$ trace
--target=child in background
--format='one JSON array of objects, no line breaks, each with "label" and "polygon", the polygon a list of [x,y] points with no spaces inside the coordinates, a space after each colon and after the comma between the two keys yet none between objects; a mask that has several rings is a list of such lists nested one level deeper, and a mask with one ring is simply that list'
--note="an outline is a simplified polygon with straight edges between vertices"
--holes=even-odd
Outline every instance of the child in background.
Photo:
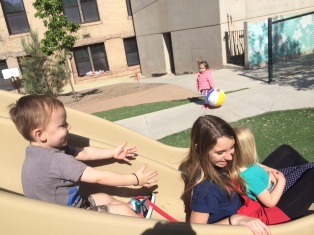
[{"label": "child in background", "polygon": [[202,62],[198,62],[199,67],[199,71],[197,74],[196,89],[200,92],[201,96],[205,96],[205,104],[201,107],[204,108],[211,108],[211,107],[206,100],[206,97],[209,91],[215,88],[215,86],[213,78],[207,62],[205,61],[200,61]]},{"label": "child in background", "polygon": [[[234,128],[238,142],[239,155],[239,159],[240,175],[245,181],[247,185],[246,190],[247,195],[254,200],[260,201],[264,206],[269,207],[274,207],[278,202],[283,192],[286,182],[285,176],[281,172],[274,169],[268,168],[269,172],[264,169],[264,166],[258,163],[258,160],[254,136],[251,131],[247,128],[242,127]],[[276,182],[274,183],[272,182],[270,176],[272,176],[272,180]]]},{"label": "child in background", "polygon": [[121,186],[138,185],[146,187],[151,187],[157,184],[157,171],[153,171],[145,172],[147,166],[146,164],[134,173],[130,174],[124,174],[107,171],[100,171],[86,165],[83,161],[97,160],[113,158],[117,160],[123,160],[129,163],[129,158],[135,157],[136,147],[127,147],[125,143],[113,149],[104,149],[92,147],[76,148],[67,145],[68,134],[71,127],[67,122],[67,115],[63,103],[54,97],[46,95],[27,95],[20,98],[16,103],[10,106],[10,116],[17,129],[26,140],[30,142],[26,149],[26,154],[22,170],[22,184],[24,195],[28,197],[62,205],[83,208],[89,208],[95,210],[109,213],[139,217],[139,215],[132,209],[132,205],[119,201],[104,193],[97,193],[90,195],[81,195],[79,189],[80,182],[95,183],[111,186]]},{"label": "child in background", "polygon": [[199,72],[197,74],[196,89],[200,92],[202,96],[206,96],[207,94],[210,90],[215,88],[214,80],[210,70],[209,67],[208,63],[206,61],[202,61],[198,63],[199,68]]}]

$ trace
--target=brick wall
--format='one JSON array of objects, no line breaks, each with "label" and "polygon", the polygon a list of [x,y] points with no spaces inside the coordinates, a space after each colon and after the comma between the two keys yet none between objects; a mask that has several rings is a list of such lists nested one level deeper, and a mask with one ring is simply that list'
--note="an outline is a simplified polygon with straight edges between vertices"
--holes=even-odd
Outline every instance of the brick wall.
[{"label": "brick wall", "polygon": [[[123,41],[123,38],[132,37],[134,36],[134,32],[132,18],[127,15],[126,0],[97,0],[100,21],[84,24],[78,32],[79,39],[74,47],[91,45],[97,43],[104,43],[106,50],[109,67],[109,72],[99,75],[97,79],[109,78],[128,75],[132,75],[140,70],[140,66],[134,66],[128,67],[127,64]],[[3,12],[0,4],[0,29],[1,33],[0,38],[0,60],[6,60],[9,68],[18,66],[17,57],[22,56],[25,54],[22,49],[21,40],[24,37],[28,37],[28,33],[13,35],[9,35]],[[45,31],[46,30],[41,20],[34,17],[35,10],[31,3],[35,2],[31,0],[23,0],[24,5],[30,27],[38,32],[40,38],[42,38]],[[94,77],[78,77],[77,69],[75,63],[74,58],[72,58],[71,62],[74,80],[76,82],[94,80]]]}]

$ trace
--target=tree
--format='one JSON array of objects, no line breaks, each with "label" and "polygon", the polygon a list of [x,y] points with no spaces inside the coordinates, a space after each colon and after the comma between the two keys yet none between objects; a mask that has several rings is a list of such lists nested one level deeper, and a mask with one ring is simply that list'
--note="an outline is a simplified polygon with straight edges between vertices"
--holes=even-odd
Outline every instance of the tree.
[{"label": "tree", "polygon": [[27,56],[21,60],[21,66],[23,73],[23,84],[24,90],[26,94],[47,94],[55,96],[59,95],[61,92],[66,80],[64,69],[61,68],[59,64],[54,61],[51,61],[48,56],[43,53],[37,32],[30,30],[30,38],[22,38],[21,42],[23,49]]},{"label": "tree", "polygon": [[47,29],[42,40],[42,49],[44,54],[48,56],[53,56],[56,60],[59,66],[64,66],[66,76],[70,84],[76,101],[77,101],[76,94],[73,87],[70,76],[70,67],[67,59],[71,56],[71,51],[76,42],[78,38],[75,33],[80,29],[80,24],[68,22],[66,17],[63,13],[62,2],[61,0],[37,0],[32,4],[36,10],[35,16],[43,20],[44,25]]}]

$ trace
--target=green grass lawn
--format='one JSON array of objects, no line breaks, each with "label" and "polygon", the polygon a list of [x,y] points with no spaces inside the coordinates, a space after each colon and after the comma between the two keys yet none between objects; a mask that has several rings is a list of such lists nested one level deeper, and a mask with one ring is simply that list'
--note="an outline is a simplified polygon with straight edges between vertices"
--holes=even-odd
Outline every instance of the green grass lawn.
[{"label": "green grass lawn", "polygon": [[[314,108],[306,108],[308,109],[303,109],[280,111],[272,112],[240,120],[230,124],[233,126],[245,126],[250,128],[255,135],[259,157],[261,161],[266,157],[277,147],[282,144],[289,144],[302,154],[308,161],[314,161],[314,149],[313,145],[314,141]],[[115,121],[161,110],[187,104],[192,102],[199,103],[203,103],[203,98],[195,98],[172,101],[152,103],[120,108],[96,113],[94,115],[111,121]],[[189,147],[189,141],[190,129],[162,138],[159,141],[165,144],[178,147]]]},{"label": "green grass lawn", "polygon": [[[233,126],[244,126],[250,128],[254,134],[256,139],[258,154],[261,161],[267,157],[275,148],[282,144],[288,144],[295,148],[299,152],[309,161],[314,162],[314,149],[313,145],[314,141],[314,108],[309,108],[307,109],[301,109],[281,111],[271,112],[256,116],[240,120],[236,122],[230,123]],[[158,141],[168,145],[180,147],[189,147],[189,141],[190,129],[162,138]]]},{"label": "green grass lawn", "polygon": [[[190,103],[194,103],[203,104],[204,102],[204,97],[194,97],[192,98],[161,102],[150,103],[133,106],[124,107],[105,111],[93,113],[95,115],[102,118],[113,122],[116,121],[141,115],[158,111],[178,106]],[[249,88],[244,88],[242,89],[226,92],[226,94],[227,94],[244,90]]]},{"label": "green grass lawn", "polygon": [[202,102],[202,98],[189,98],[191,99],[173,100],[175,101],[158,102],[154,103],[142,104],[134,106],[131,106],[115,109],[105,111],[94,113],[93,114],[97,116],[113,122],[116,121],[141,115],[166,109],[186,104],[193,102]]}]

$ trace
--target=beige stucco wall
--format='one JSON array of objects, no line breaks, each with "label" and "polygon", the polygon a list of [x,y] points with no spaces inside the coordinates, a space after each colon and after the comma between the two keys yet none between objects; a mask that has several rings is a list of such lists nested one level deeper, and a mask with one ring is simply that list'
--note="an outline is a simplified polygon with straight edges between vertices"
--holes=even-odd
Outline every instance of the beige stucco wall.
[{"label": "beige stucco wall", "polygon": [[[228,19],[227,15],[231,16],[236,30],[244,30],[244,22],[257,20],[266,19],[272,16],[296,14],[313,11],[314,7],[314,0],[249,0],[174,0],[131,0],[135,29],[138,43],[142,72],[146,76],[150,76],[151,68],[148,67],[150,57],[147,55],[156,55],[155,50],[164,50],[163,46],[155,41],[149,41],[143,40],[149,38],[157,38],[164,33],[171,33],[174,61],[175,73],[178,74],[196,72],[197,68],[196,60],[200,59],[207,60],[213,69],[218,69],[223,67],[226,62],[225,32],[229,30],[235,30],[228,23]],[[158,62],[154,67],[155,72],[162,72],[166,70],[162,62]]]},{"label": "beige stucco wall", "polygon": [[165,50],[164,45],[165,47],[162,34],[155,34],[153,35],[147,35],[142,37],[138,37],[137,40],[138,45],[142,45],[142,46],[138,48],[140,56],[140,59],[141,67],[145,67],[147,73],[153,76],[158,73],[159,74],[166,74],[167,72],[167,68],[165,58]]},{"label": "beige stucco wall", "polygon": [[[134,37],[133,19],[127,15],[126,0],[105,0],[107,1],[97,0],[100,21],[84,24],[78,32],[79,39],[74,47],[88,45],[98,43],[104,43],[106,50],[109,67],[110,71],[99,76],[95,77],[77,77],[77,71],[74,59],[71,60],[72,69],[75,82],[81,82],[127,75],[133,76],[135,72],[140,72],[140,66],[134,66],[128,67],[127,64],[123,41],[123,38]],[[6,60],[7,64],[9,68],[18,66],[17,57],[25,55],[22,49],[21,42],[22,37],[28,37],[28,34],[9,35],[2,9],[0,4],[0,60]],[[30,27],[34,30],[37,30],[41,40],[46,29],[40,19],[34,17],[35,10],[32,4],[34,1],[24,0],[24,5]]]}]

